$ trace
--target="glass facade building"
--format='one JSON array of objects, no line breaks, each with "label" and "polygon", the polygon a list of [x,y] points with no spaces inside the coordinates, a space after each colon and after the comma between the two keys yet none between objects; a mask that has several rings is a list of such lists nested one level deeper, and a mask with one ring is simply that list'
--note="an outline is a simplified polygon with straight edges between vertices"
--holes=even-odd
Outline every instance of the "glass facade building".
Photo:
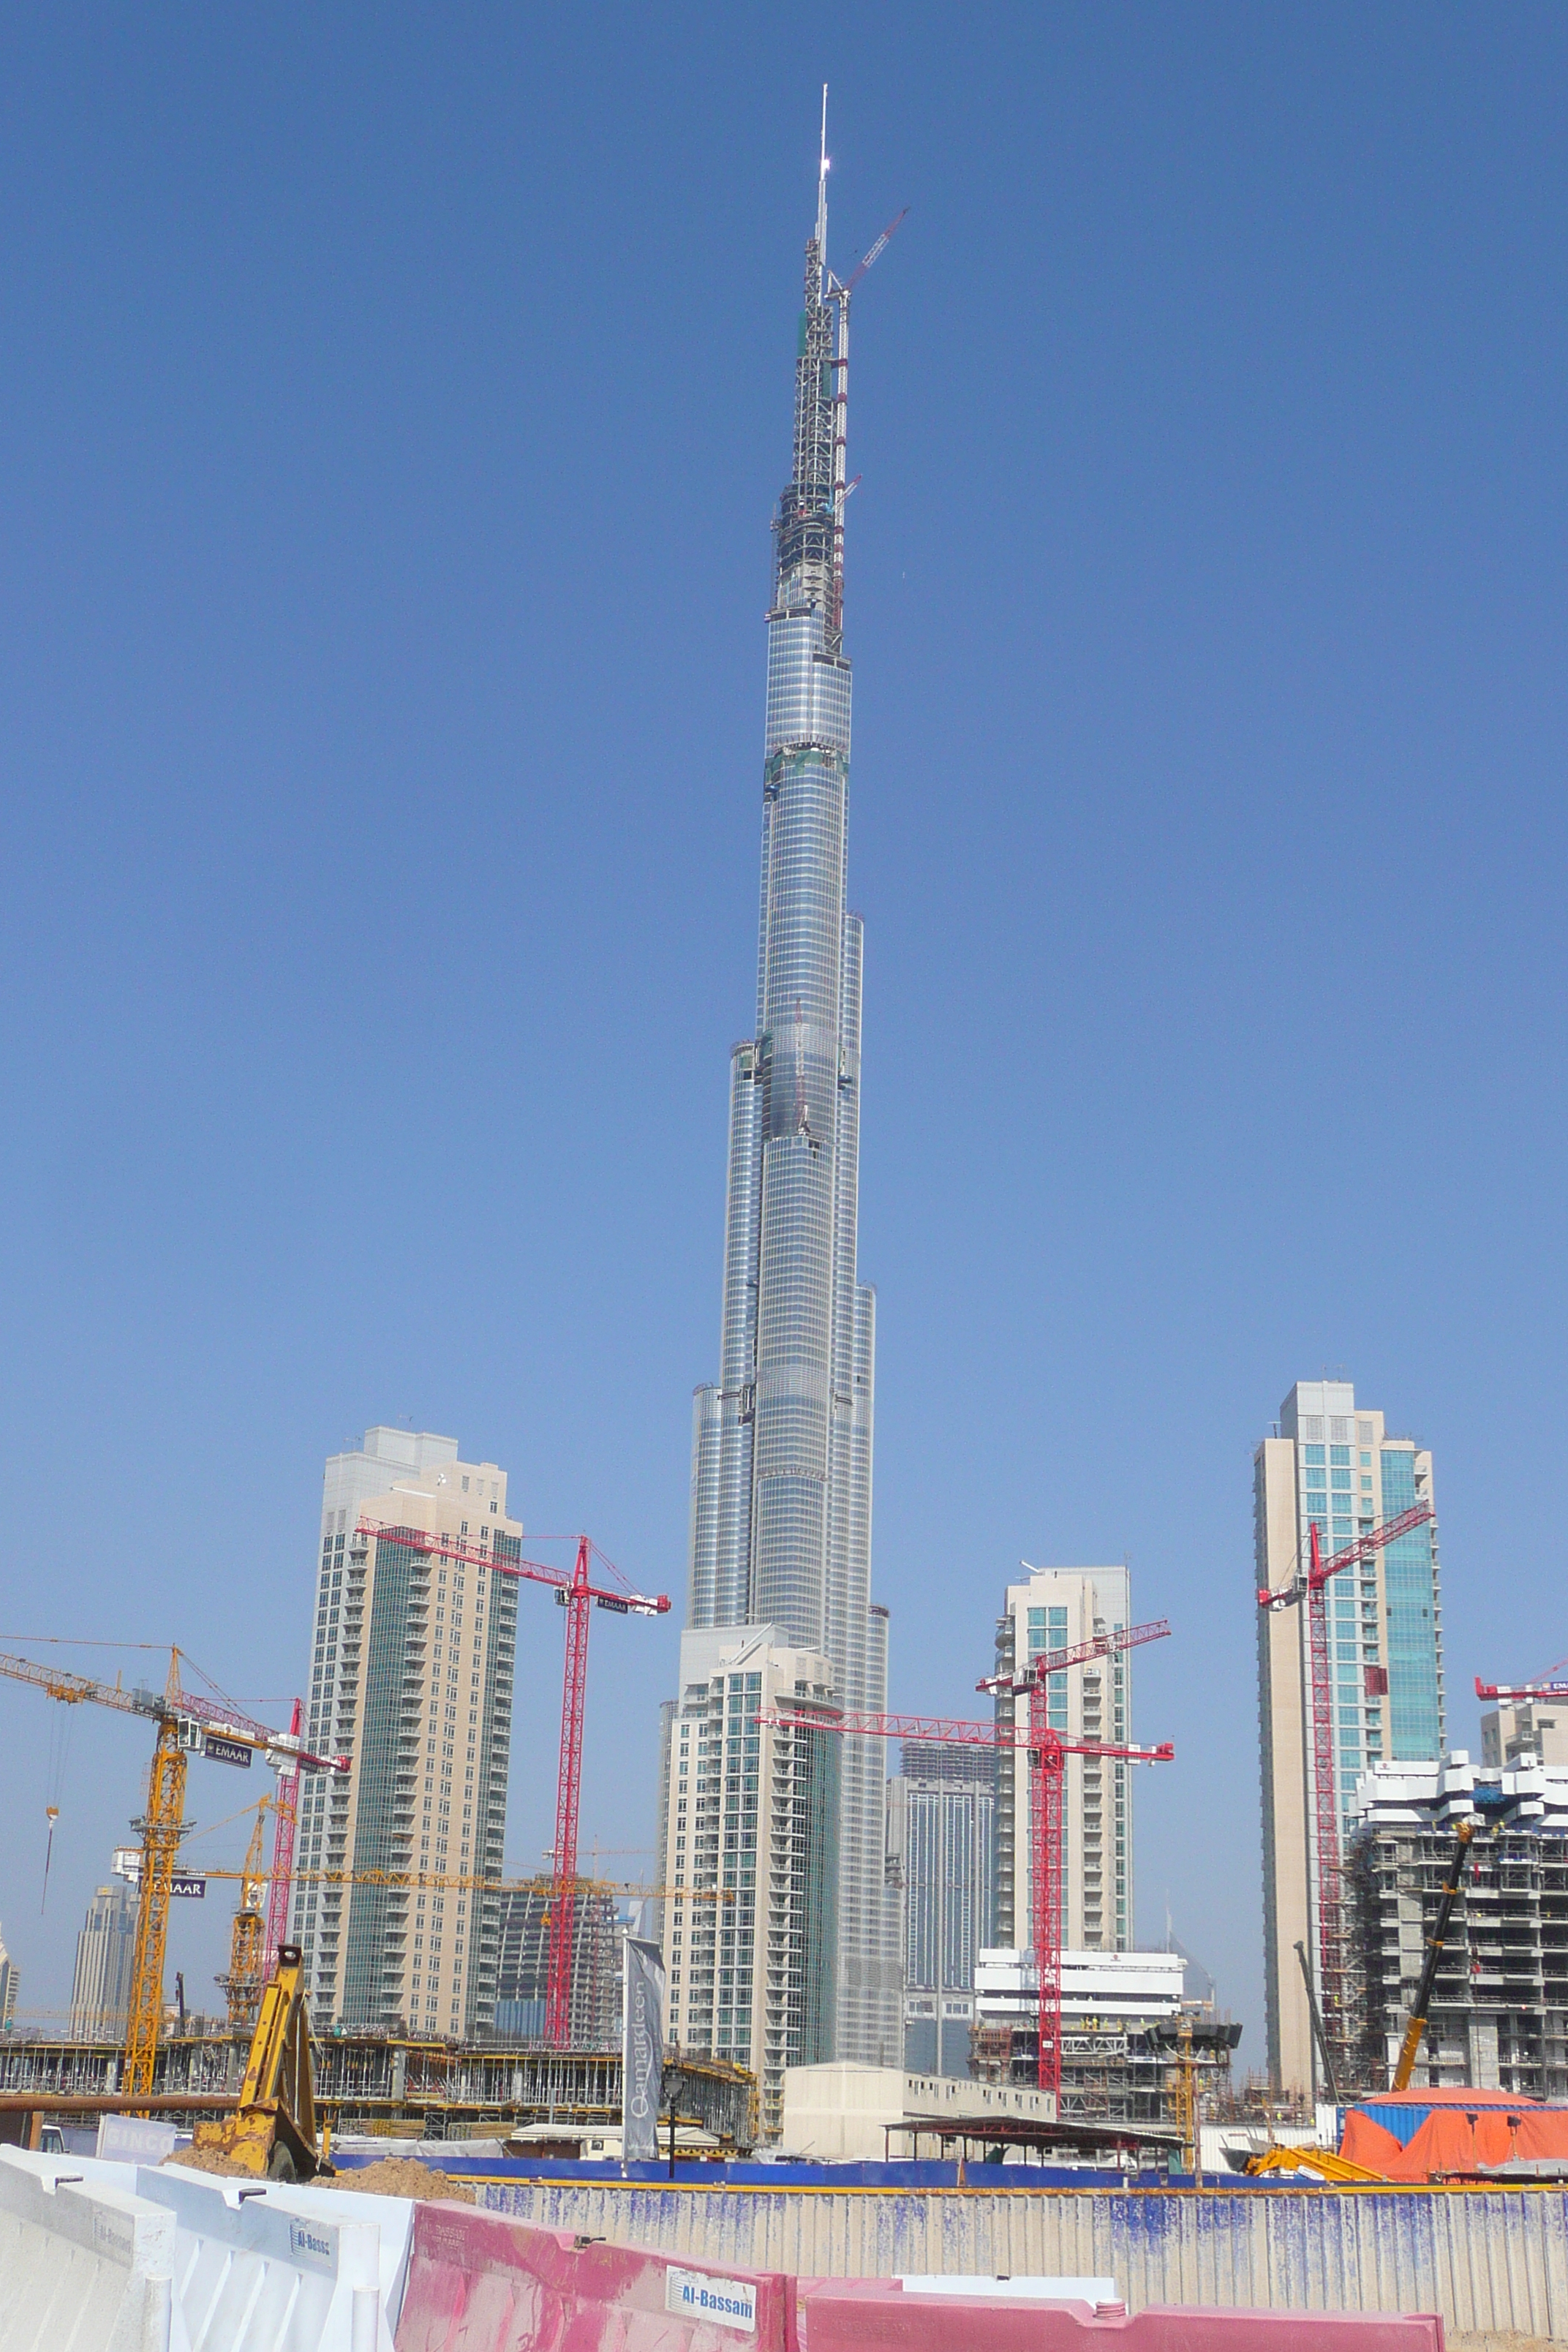
[{"label": "glass facade building", "polygon": [[[1326,1599],[1332,1682],[1334,1792],[1342,1853],[1347,1849],[1358,1779],[1369,1767],[1387,1762],[1436,1763],[1445,1749],[1444,1686],[1436,1520],[1435,1517],[1330,1580]],[[1315,1528],[1321,1558],[1331,1558],[1416,1503],[1434,1504],[1432,1457],[1413,1440],[1388,1433],[1383,1412],[1358,1403],[1351,1382],[1298,1382],[1282,1404],[1278,1430],[1255,1454],[1253,1590],[1288,1585],[1309,1557]],[[1282,2088],[1308,2089],[1316,2065],[1306,1992],[1295,1946],[1302,1944],[1319,1976],[1316,1821],[1308,1612],[1303,1606],[1266,1613],[1253,1602],[1257,1622],[1265,1906],[1266,2016],[1270,2075]]]},{"label": "glass facade building", "polygon": [[[756,2074],[762,2137],[774,2138],[782,2127],[785,2071],[832,2058],[836,2028],[842,1748],[826,1657],[773,1640],[774,1628],[689,1631],[681,1638],[681,1697],[665,1707],[658,1884],[666,1888],[661,1933],[668,1970],[670,2043],[688,2057],[731,2060]],[[780,1712],[808,1720],[777,1721]]]},{"label": "glass facade building", "polygon": [[[544,2042],[548,1988],[550,1910],[554,1880],[543,1876],[503,1890],[499,1912],[499,1954],[493,2032],[497,2042]],[[575,2052],[620,2049],[621,2003],[619,1927],[615,1893],[611,1888],[580,1884],[574,1906],[570,2002],[570,2047]]]},{"label": "glass facade building", "polygon": [[[688,1624],[692,1630],[767,1625],[781,1641],[826,1656],[839,1708],[879,1712],[886,1705],[886,1616],[870,1601],[875,1300],[857,1269],[863,930],[846,897],[852,673],[842,643],[842,550],[848,297],[825,269],[826,202],[820,191],[816,233],[808,244],[795,383],[793,476],[779,502],[768,635],[758,967],[753,1034],[732,1049],[720,1381],[696,1391],[694,1416]],[[885,1759],[879,1740],[843,1738],[839,1774],[833,2054],[842,2059],[897,2064],[900,2036],[897,1905],[885,1882]]]},{"label": "glass facade building", "polygon": [[904,2064],[910,2072],[969,2076],[977,1952],[994,1944],[994,1818],[998,1757],[992,1751],[908,1742],[903,1743],[901,1773],[888,1783],[889,1848],[903,1893]]}]

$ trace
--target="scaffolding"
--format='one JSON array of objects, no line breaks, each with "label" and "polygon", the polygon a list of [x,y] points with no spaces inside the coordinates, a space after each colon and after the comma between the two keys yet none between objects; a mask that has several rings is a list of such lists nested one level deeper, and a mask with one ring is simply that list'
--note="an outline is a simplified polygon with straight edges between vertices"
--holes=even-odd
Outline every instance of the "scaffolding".
[{"label": "scaffolding", "polygon": [[[1065,2026],[1061,2040],[1061,2076],[1058,2112],[1062,2121],[1179,2126],[1181,2104],[1173,2057],[1175,2024],[1121,2027],[1108,2021],[1103,2029],[1086,2020],[1081,2027]],[[990,2019],[975,2026],[971,2073],[983,2081],[1035,2084],[1037,2080],[1037,2028],[1036,2023]],[[1201,2101],[1224,2103],[1229,2099],[1231,2059],[1242,2029],[1229,2021],[1193,2017],[1191,2059]]]},{"label": "scaffolding", "polygon": [[[1494,2088],[1528,2098],[1568,2098],[1568,1839],[1517,1824],[1475,1839],[1467,1857],[1461,1888],[1440,1957],[1414,2076],[1415,2086]],[[1349,1900],[1362,1960],[1360,2011],[1352,2060],[1355,2087],[1383,2089],[1390,2079],[1455,1846],[1453,1828],[1436,1823],[1374,1823],[1363,1830],[1351,1852]]]},{"label": "scaffolding", "polygon": [[[618,2124],[623,2105],[620,2052],[479,2047],[373,2033],[332,2034],[312,2046],[316,2104],[336,2130],[408,2131],[431,2139],[511,2130],[542,2121],[602,2126]],[[117,2043],[28,2040],[0,2044],[0,2093],[36,2094],[42,2113],[57,2099],[111,2098],[124,2089],[123,2052]],[[674,2105],[679,2120],[710,2132],[722,2147],[744,2151],[755,2138],[755,2083],[748,2070],[716,2061],[680,2059],[666,2064],[662,2108]],[[159,2096],[207,2096],[237,2091],[245,2071],[247,2042],[226,2033],[164,2037],[157,2051],[152,2093]]]}]

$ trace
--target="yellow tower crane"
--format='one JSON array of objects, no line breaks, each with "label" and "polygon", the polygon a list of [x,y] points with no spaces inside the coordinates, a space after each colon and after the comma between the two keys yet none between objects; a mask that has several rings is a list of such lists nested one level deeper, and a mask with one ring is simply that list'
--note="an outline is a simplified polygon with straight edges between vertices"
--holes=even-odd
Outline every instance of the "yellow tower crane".
[{"label": "yellow tower crane", "polygon": [[0,1654],[0,1675],[26,1684],[63,1705],[94,1703],[154,1720],[157,1726],[144,1816],[132,1825],[142,1833],[139,1906],[124,2058],[123,2090],[132,2097],[152,2092],[162,2012],[169,1907],[183,1833],[187,1759],[194,1753],[230,1764],[248,1763],[253,1754],[303,1769],[347,1772],[347,1758],[325,1759],[304,1751],[295,1735],[279,1733],[242,1715],[226,1703],[182,1687],[180,1650],[174,1648],[163,1691],[110,1685],[26,1658]]},{"label": "yellow tower crane", "polygon": [[256,2023],[265,1980],[265,1948],[266,1909],[269,1875],[264,1861],[265,1817],[274,1800],[265,1795],[256,1806],[256,1818],[240,1877],[240,1895],[232,1927],[230,1960],[227,1973],[216,1980],[227,1998],[227,2028],[232,2034],[250,2033]]}]

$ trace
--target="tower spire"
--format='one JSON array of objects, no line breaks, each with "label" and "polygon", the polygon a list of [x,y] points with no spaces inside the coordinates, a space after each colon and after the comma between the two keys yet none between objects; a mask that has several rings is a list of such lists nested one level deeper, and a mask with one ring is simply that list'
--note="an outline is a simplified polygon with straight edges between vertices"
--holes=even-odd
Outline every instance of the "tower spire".
[{"label": "tower spire", "polygon": [[824,275],[819,281],[819,291],[826,282],[827,215],[826,187],[829,161],[826,150],[826,122],[828,86],[824,83],[822,96],[821,133],[819,155],[819,180],[816,237],[819,267]]}]

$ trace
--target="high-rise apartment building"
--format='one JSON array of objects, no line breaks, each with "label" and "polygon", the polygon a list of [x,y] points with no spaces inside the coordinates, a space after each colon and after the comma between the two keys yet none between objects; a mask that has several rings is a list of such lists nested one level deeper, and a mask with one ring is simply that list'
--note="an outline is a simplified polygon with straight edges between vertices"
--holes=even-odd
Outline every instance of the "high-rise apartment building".
[{"label": "high-rise apartment building", "polygon": [[137,1891],[121,1879],[96,1889],[78,1937],[70,2010],[70,2038],[79,2041],[122,2041],[125,2033],[131,1996],[139,1903]]},{"label": "high-rise apartment building", "polygon": [[[1131,1766],[1124,1762],[1070,1754],[1065,1759],[1062,1948],[1121,1952],[1131,1948],[1132,1883]],[[1029,1570],[1026,1580],[1006,1587],[1005,1612],[996,1625],[995,1672],[1011,1675],[1042,1654],[1070,1647],[1130,1624],[1128,1570],[1115,1566]],[[1028,1752],[1020,1747],[999,1757],[996,1811],[996,1944],[1023,1949],[1032,1947],[1031,1799]],[[1048,1726],[1069,1738],[1127,1744],[1131,1740],[1131,1654],[1099,1658],[1047,1676]],[[1027,1720],[1027,1700],[1003,1691],[995,1701],[997,1721],[1010,1730]]]},{"label": "high-rise apartment building", "polygon": [[842,1734],[773,1721],[778,1711],[816,1717],[826,1727],[836,1717],[828,1661],[819,1653],[794,1649],[764,1628],[686,1632],[681,1640],[681,1697],[665,1707],[658,1883],[674,1890],[662,1907],[662,1940],[668,1976],[668,2037],[689,2055],[720,2057],[750,2068],[758,2076],[762,2136],[775,2138],[782,2125],[784,2068],[820,2063],[832,2053],[834,1955],[838,1947],[840,1762]]},{"label": "high-rise apartment building", "polygon": [[998,1759],[994,1751],[905,1741],[900,1772],[888,1780],[888,1859],[901,1889],[903,1907],[904,2066],[911,2073],[969,2076],[977,1952],[994,1944],[994,1816]]},{"label": "high-rise apartment building", "polygon": [[[1341,1571],[1326,1589],[1333,1682],[1334,1807],[1343,1852],[1357,1778],[1368,1762],[1438,1759],[1444,1746],[1444,1695],[1436,1519],[1394,1540],[1370,1561]],[[1261,1612],[1253,1599],[1257,1623],[1264,1876],[1266,2021],[1269,2076],[1282,2089],[1309,2095],[1318,2077],[1309,2000],[1297,1946],[1307,1954],[1315,1987],[1323,1985],[1319,1931],[1317,1841],[1308,1613],[1304,1605]],[[1322,1558],[1331,1557],[1414,1505],[1434,1499],[1431,1455],[1410,1439],[1389,1434],[1381,1411],[1357,1405],[1352,1382],[1298,1382],[1283,1402],[1278,1430],[1256,1450],[1253,1590],[1290,1586],[1308,1559],[1314,1524]]]},{"label": "high-rise apartment building", "polygon": [[[500,1896],[466,1888],[413,1890],[375,1883],[376,1873],[500,1877],[503,1858],[518,1583],[504,1570],[521,1557],[521,1526],[507,1517],[506,1474],[494,1464],[461,1462],[456,1439],[376,1427],[359,1450],[329,1458],[325,1472],[308,1729],[310,1746],[353,1759],[346,1779],[312,1776],[301,1781],[292,1931],[303,1948],[314,2017],[320,2024],[394,2025],[448,2037],[489,2030],[494,2019]],[[444,1538],[489,1559],[458,1561],[399,1539],[398,1531]],[[363,1884],[321,1885],[310,1874],[325,1870],[366,1874]],[[384,1531],[368,1537],[356,1533],[363,1517]]]},{"label": "high-rise apartment building", "polygon": [[[885,1710],[887,1615],[869,1598],[875,1299],[856,1271],[863,930],[845,895],[852,683],[842,624],[848,297],[826,267],[826,166],[809,245],[795,390],[794,473],[779,501],[768,644],[759,948],[754,1033],[731,1051],[727,1211],[719,1381],[695,1392],[688,1624],[694,1630],[772,1627],[780,1643],[826,1657],[836,1702],[846,1710]],[[896,1903],[887,1886],[883,1844],[886,1761],[879,1740],[844,1738],[837,1825],[837,1925],[830,2053],[842,2060],[897,2064],[900,2040]]]},{"label": "high-rise apartment building", "polygon": [[1485,1767],[1517,1766],[1533,1757],[1545,1766],[1568,1767],[1568,1702],[1536,1699],[1504,1703],[1481,1713],[1481,1761]]}]

